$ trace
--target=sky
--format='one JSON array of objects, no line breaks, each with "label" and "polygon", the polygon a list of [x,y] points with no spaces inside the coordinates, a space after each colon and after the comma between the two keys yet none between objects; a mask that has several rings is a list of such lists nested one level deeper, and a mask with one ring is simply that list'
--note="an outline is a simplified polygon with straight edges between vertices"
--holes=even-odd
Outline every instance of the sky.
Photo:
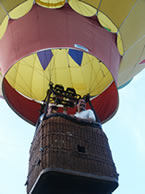
[{"label": "sky", "polygon": [[[114,117],[109,121],[103,125],[103,129],[106,134],[108,138],[113,157],[117,170],[119,174],[119,187],[112,194],[140,194],[144,193],[145,171],[145,104],[145,70],[138,74],[129,85],[119,91],[119,106],[118,111]],[[24,121],[13,112],[4,100],[0,99],[0,194],[26,194],[26,188],[24,185],[26,181],[27,177],[28,170],[29,150],[32,139],[34,134],[35,128],[29,124]]]}]

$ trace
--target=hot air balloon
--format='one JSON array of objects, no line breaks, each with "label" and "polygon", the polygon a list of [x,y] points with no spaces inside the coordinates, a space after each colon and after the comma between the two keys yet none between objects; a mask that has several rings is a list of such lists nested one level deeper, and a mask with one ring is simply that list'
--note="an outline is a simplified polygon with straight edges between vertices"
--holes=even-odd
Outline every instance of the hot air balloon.
[{"label": "hot air balloon", "polygon": [[[2,92],[0,92],[12,109],[23,119],[36,126],[40,113],[40,109],[44,103],[52,82],[54,87],[50,97],[54,101],[53,95],[54,95],[55,86],[63,87],[61,92],[65,92],[65,103],[70,100],[70,96],[66,96],[68,89],[75,95],[75,100],[79,97],[89,96],[92,105],[102,124],[110,119],[117,111],[119,102],[118,89],[127,85],[133,78],[138,73],[145,67],[145,23],[143,19],[145,16],[145,1],[143,0],[71,0],[22,0],[4,1],[0,0],[0,5],[0,68],[1,73],[0,75]],[[92,192],[96,192],[95,185],[100,185],[99,193],[111,193],[118,185],[118,176],[112,158],[107,139],[100,126],[91,126],[86,123],[80,128],[83,122],[70,124],[67,117],[55,115],[54,117],[44,121],[42,125],[42,129],[35,134],[33,144],[31,150],[29,176],[33,170],[35,165],[39,168],[38,173],[32,173],[31,180],[29,180],[27,192],[35,194],[40,192],[40,186],[44,181],[46,186],[46,177],[50,182],[53,178],[48,177],[46,172],[57,174],[57,176],[53,175],[55,181],[59,177],[57,173],[62,169],[66,169],[61,174],[72,190],[72,183],[82,185],[73,177],[79,172],[79,177],[84,177],[80,180],[91,188],[95,188]],[[89,142],[88,147],[98,138],[99,134],[104,138],[99,145],[94,143],[94,147],[90,148],[86,152],[86,147],[80,143],[76,143],[78,152],[82,154],[77,160],[72,158],[73,163],[67,164],[63,167],[63,162],[69,159],[72,150],[69,150],[69,154],[65,155],[65,150],[74,145],[76,135],[73,129],[78,127],[79,141]],[[45,146],[48,150],[46,160],[50,159],[49,164],[51,167],[44,172],[39,155],[33,154],[35,149],[41,147],[41,155],[44,151]],[[53,148],[53,152],[48,147],[55,146],[63,147],[63,152],[61,150],[62,164],[56,164],[60,159],[59,155],[60,153]],[[89,154],[94,149],[104,143],[103,150],[97,155]],[[72,106],[68,106],[68,114],[74,114],[76,109]],[[79,158],[83,158],[86,153],[89,162],[82,167],[83,160]],[[40,145],[40,137],[44,137],[48,145]],[[56,126],[48,129],[47,126],[53,126],[54,122],[59,128],[55,131]],[[73,166],[81,160],[79,169]],[[102,156],[108,163],[106,166],[101,159]],[[63,129],[64,125],[70,126],[70,130]],[[54,133],[51,138],[46,139],[53,130]],[[67,182],[69,172],[71,174],[70,183]],[[103,176],[99,171],[99,169],[105,169]],[[59,112],[63,112],[63,107],[59,105]],[[65,142],[73,141],[72,145],[65,144]],[[61,137],[61,145],[56,143],[60,140],[58,137]],[[106,149],[108,154],[101,155]],[[96,163],[99,154],[99,159],[100,163]],[[90,192],[85,188],[83,192]],[[68,120],[65,125],[63,120]],[[92,173],[95,168],[97,173]],[[106,190],[101,189],[105,185]],[[90,130],[92,135],[88,136]],[[89,108],[89,102],[86,107]],[[91,167],[85,170],[87,166]],[[59,95],[56,91],[55,95]],[[59,192],[56,188],[55,192]],[[68,139],[73,136],[73,139]],[[33,175],[38,174],[38,177]],[[67,187],[66,192],[69,192]],[[96,139],[92,140],[94,136]]]}]

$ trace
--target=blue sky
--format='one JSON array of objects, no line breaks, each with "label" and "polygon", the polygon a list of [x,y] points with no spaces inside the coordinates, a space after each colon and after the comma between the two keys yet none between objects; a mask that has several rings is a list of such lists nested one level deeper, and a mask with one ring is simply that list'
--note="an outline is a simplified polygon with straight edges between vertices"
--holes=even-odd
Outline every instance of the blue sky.
[{"label": "blue sky", "polygon": [[[113,158],[117,168],[118,173],[120,174],[119,179],[119,188],[112,194],[139,194],[144,193],[145,169],[145,101],[145,71],[143,71],[138,75],[136,76],[130,84],[123,89],[119,90],[120,102],[119,106],[118,111],[114,117],[109,121],[102,126],[109,140],[110,147],[111,147]],[[0,100],[0,193],[5,194],[26,194],[26,189],[24,185],[26,181],[28,169],[29,150],[35,129],[34,127],[29,124],[25,122],[14,113],[5,102],[4,100]]]}]

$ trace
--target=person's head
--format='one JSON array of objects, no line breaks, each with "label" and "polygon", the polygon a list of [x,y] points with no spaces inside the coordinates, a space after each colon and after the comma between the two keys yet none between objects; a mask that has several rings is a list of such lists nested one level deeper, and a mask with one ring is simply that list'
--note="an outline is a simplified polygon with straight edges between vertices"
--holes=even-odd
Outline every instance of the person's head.
[{"label": "person's head", "polygon": [[58,108],[56,105],[57,104],[49,104],[48,111],[50,113],[56,113]]},{"label": "person's head", "polygon": [[55,106],[50,107],[52,108],[52,113],[56,113],[58,109],[58,108],[59,107]]},{"label": "person's head", "polygon": [[77,106],[77,111],[80,112],[86,110],[86,101],[83,99],[79,99]]}]

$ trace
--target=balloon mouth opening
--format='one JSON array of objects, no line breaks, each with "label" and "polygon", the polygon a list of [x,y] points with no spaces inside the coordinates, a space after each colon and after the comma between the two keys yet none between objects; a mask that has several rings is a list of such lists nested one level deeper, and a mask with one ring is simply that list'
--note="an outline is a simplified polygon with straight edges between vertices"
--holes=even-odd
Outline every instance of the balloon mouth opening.
[{"label": "balloon mouth opening", "polygon": [[93,56],[88,53],[81,50],[66,48],[57,48],[55,49],[48,49],[39,51],[32,54],[23,58],[14,64],[8,71],[5,75],[5,77],[11,87],[15,90],[20,94],[29,99],[39,102],[43,101],[45,99],[46,93],[49,88],[49,83],[51,82],[55,85],[57,84],[62,85],[65,89],[69,87],[74,88],[79,95],[83,96],[89,93],[91,97],[98,96],[103,92],[111,85],[114,80],[112,75],[105,65],[97,57]]},{"label": "balloon mouth opening", "polygon": [[[4,77],[3,86],[3,92],[8,104],[12,107],[14,111],[18,114],[24,119],[31,122],[31,119],[23,114],[23,110],[28,108],[24,107],[25,101],[36,105],[37,107],[37,117],[38,117],[40,105],[41,105],[46,96],[47,90],[49,89],[49,85],[50,81],[55,85],[57,84],[62,85],[65,89],[70,87],[75,89],[76,93],[82,97],[88,93],[93,99],[92,101],[102,95],[105,91],[109,89],[112,84],[115,83],[112,75],[105,65],[99,59],[92,55],[84,51],[76,49],[68,48],[57,48],[53,49],[47,49],[38,51],[30,55],[23,58],[15,63],[7,72]],[[19,102],[19,107],[23,107],[21,111],[18,107],[16,100],[18,98],[22,99]],[[117,92],[116,83],[115,85],[115,89]],[[118,103],[114,106],[118,107]],[[118,98],[118,92],[117,94],[117,100]]]}]

